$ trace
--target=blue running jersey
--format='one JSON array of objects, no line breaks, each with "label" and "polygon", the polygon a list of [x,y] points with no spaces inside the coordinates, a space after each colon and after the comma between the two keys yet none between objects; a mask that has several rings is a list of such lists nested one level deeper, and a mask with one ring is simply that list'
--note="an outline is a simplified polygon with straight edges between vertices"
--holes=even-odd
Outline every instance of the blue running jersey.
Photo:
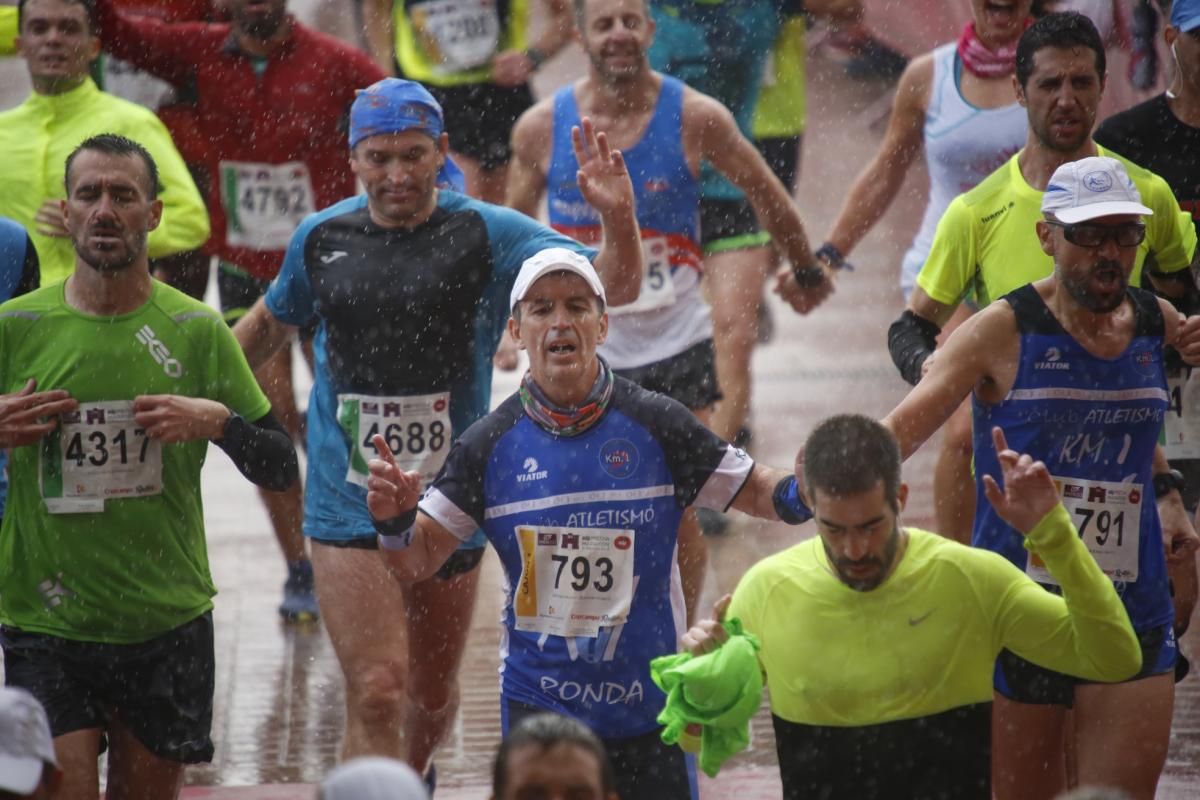
[{"label": "blue running jersey", "polygon": [[[611,308],[608,338],[599,351],[614,369],[627,370],[670,358],[713,336],[711,318],[700,289],[702,262],[699,216],[700,198],[699,181],[689,167],[684,150],[682,133],[684,84],[664,74],[655,109],[639,142],[621,151],[633,185],[646,262],[640,294],[635,303]],[[554,229],[586,244],[600,243],[602,235],[599,214],[584,200],[577,183],[578,164],[571,141],[571,128],[582,124],[572,84],[559,90],[554,97],[551,160],[546,174],[548,219]]]},{"label": "blue running jersey", "polygon": [[1150,293],[1131,287],[1127,293],[1136,315],[1136,331],[1124,354],[1110,360],[1092,355],[1064,330],[1032,284],[1004,297],[1014,310],[1020,337],[1020,359],[1014,386],[1002,403],[990,407],[973,398],[974,449],[978,490],[973,545],[999,553],[1043,584],[1051,583],[1035,558],[1030,560],[1022,535],[1000,519],[984,495],[981,475],[1002,475],[991,438],[992,426],[1002,427],[1010,448],[1045,462],[1087,547],[1114,583],[1138,632],[1173,622],[1160,525],[1152,483],[1152,462],[1168,401],[1163,359],[1164,323],[1157,300]]},{"label": "blue running jersey", "polygon": [[599,423],[569,439],[551,434],[527,416],[516,394],[456,441],[442,472],[420,503],[420,509],[462,540],[481,526],[499,555],[507,578],[501,682],[502,701],[516,701],[576,717],[605,739],[635,736],[655,729],[665,697],[649,678],[649,663],[654,657],[676,652],[686,624],[676,551],[677,530],[683,509],[692,505],[725,511],[746,481],[754,464],[748,456],[712,435],[683,405],[616,376],[613,397]]},{"label": "blue running jersey", "polygon": [[[413,456],[447,452],[453,436],[487,413],[490,401],[493,354],[508,318],[510,289],[523,261],[548,247],[564,247],[594,258],[595,252],[517,212],[441,189],[433,217],[413,230],[384,229],[370,220],[366,195],[349,198],[305,219],[291,240],[280,272],[266,293],[266,307],[279,321],[299,326],[318,318],[319,326],[314,342],[314,384],[309,401],[304,533],[314,538],[342,540],[377,536],[366,506],[364,473],[371,432],[383,433],[395,449]],[[483,546],[481,537],[470,545]]]}]

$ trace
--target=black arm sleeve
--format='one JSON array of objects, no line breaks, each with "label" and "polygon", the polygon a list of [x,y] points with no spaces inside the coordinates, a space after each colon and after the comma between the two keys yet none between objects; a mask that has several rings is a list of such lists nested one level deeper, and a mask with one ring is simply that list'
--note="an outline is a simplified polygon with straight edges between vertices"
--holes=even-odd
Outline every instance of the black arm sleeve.
[{"label": "black arm sleeve", "polygon": [[899,318],[890,326],[888,334],[888,347],[893,361],[904,380],[914,386],[920,381],[922,364],[936,348],[936,338],[941,329],[934,323],[917,315],[910,310],[905,310]]},{"label": "black arm sleeve", "polygon": [[283,491],[292,486],[299,478],[297,453],[289,434],[269,411],[265,416],[251,424],[235,413],[226,424],[222,438],[214,441],[230,458],[245,477],[258,486],[273,491]]},{"label": "black arm sleeve", "polygon": [[17,297],[37,289],[40,284],[40,264],[36,249],[30,238],[26,236],[25,256],[20,280],[12,296]]}]

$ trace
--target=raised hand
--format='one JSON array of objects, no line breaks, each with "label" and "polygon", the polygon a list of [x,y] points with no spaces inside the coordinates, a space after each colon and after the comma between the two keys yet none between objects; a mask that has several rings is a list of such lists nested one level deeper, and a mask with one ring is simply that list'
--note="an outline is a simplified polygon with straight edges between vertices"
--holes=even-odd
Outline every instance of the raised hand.
[{"label": "raised hand", "polygon": [[729,639],[728,633],[723,626],[725,615],[731,601],[731,595],[726,594],[714,605],[712,618],[700,621],[686,632],[682,637],[681,642],[684,649],[696,656],[711,652],[717,649]]},{"label": "raised hand", "polygon": [[372,438],[379,456],[370,460],[368,466],[370,474],[367,483],[367,505],[373,519],[380,521],[389,520],[411,511],[416,507],[421,491],[421,476],[419,471],[406,472],[400,469],[384,437],[377,434]]},{"label": "raised hand", "polygon": [[993,442],[1002,471],[1004,486],[1002,491],[992,475],[984,475],[983,479],[986,496],[1000,517],[1014,528],[1024,534],[1028,534],[1060,501],[1058,491],[1044,462],[1034,461],[1031,456],[1009,449],[1002,429],[998,426],[993,428]]},{"label": "raised hand", "polygon": [[632,182],[620,151],[611,149],[605,134],[596,132],[594,125],[589,117],[582,117],[581,126],[572,127],[572,143],[579,167],[577,178],[580,191],[584,198],[602,217],[618,213],[631,213],[635,203]]},{"label": "raised hand", "polygon": [[35,392],[37,382],[31,377],[19,392],[0,396],[0,447],[16,447],[34,444],[58,426],[58,415],[76,409],[79,403],[65,390]]},{"label": "raised hand", "polygon": [[1200,315],[1194,315],[1186,318],[1179,327],[1174,345],[1176,349],[1187,363],[1194,366],[1200,364]]}]

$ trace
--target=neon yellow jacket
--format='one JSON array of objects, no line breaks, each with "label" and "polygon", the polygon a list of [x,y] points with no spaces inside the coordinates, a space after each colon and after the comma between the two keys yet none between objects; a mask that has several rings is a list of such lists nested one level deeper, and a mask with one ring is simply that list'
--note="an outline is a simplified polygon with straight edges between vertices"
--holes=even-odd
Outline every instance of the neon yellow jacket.
[{"label": "neon yellow jacket", "polygon": [[15,39],[18,33],[18,11],[16,6],[2,6],[0,10],[0,55],[10,55],[16,52],[15,45]]},{"label": "neon yellow jacket", "polygon": [[75,256],[70,239],[39,235],[33,221],[38,208],[47,200],[65,198],[64,174],[66,157],[83,139],[99,133],[115,133],[131,138],[145,146],[156,162],[160,178],[160,195],[164,208],[161,224],[149,237],[148,248],[151,259],[199,248],[209,237],[209,221],[204,202],[166,128],[151,111],[99,90],[89,77],[80,87],[59,95],[33,94],[18,107],[0,114],[0,187],[0,216],[8,216],[25,226],[39,254],[43,286],[66,278],[74,270]]}]

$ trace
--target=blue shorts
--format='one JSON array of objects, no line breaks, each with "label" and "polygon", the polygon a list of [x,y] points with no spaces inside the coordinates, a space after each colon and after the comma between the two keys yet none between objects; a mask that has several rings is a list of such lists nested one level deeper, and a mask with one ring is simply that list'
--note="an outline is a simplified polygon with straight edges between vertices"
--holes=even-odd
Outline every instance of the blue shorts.
[{"label": "blue shorts", "polygon": [[[1073,706],[1075,686],[1096,683],[1094,682],[1052,671],[1029,662],[1006,649],[997,657],[994,676],[995,692],[1015,702],[1038,705],[1057,705],[1069,708]],[[1179,652],[1172,624],[1168,623],[1137,634],[1142,650],[1142,669],[1125,683],[1161,674],[1175,672]]]}]

